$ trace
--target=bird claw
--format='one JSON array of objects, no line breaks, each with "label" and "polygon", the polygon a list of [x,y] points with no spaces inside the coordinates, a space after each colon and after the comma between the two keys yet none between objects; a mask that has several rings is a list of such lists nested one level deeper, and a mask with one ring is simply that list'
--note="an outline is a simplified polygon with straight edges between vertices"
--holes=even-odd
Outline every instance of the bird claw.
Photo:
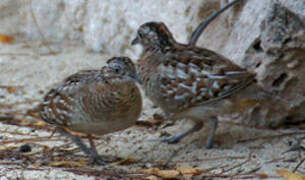
[{"label": "bird claw", "polygon": [[213,147],[213,142],[209,143],[211,142],[208,142],[205,147],[207,149],[212,149]]},{"label": "bird claw", "polygon": [[100,156],[94,156],[96,157],[92,157],[89,163],[95,165],[99,165],[103,166],[108,164],[109,162],[110,161],[106,160]]}]

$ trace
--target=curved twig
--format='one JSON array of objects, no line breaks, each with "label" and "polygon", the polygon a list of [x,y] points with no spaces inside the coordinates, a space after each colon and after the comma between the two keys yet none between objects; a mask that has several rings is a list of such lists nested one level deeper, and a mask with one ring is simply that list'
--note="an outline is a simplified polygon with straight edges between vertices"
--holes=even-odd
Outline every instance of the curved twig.
[{"label": "curved twig", "polygon": [[205,28],[219,15],[227,9],[237,3],[243,0],[235,0],[233,1],[228,3],[223,7],[215,12],[207,18],[202,22],[199,25],[192,34],[189,43],[189,45],[193,46],[194,45],[195,45],[198,40],[199,37]]}]

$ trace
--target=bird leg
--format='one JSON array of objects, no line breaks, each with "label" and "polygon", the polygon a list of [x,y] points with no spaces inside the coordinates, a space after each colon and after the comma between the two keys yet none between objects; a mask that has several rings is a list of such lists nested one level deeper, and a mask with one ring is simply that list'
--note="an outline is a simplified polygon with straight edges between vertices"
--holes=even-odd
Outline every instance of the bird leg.
[{"label": "bird leg", "polygon": [[88,137],[89,143],[92,151],[96,154],[98,154],[97,151],[96,147],[91,135],[89,133]]},{"label": "bird leg", "polygon": [[57,128],[58,131],[63,135],[68,137],[73,140],[82,151],[91,158],[94,164],[103,165],[107,164],[106,163],[98,154],[95,147],[93,140],[92,140],[90,135],[89,137],[89,141],[92,149],[89,149],[80,138],[76,136],[71,134],[60,128]]},{"label": "bird leg", "polygon": [[198,122],[190,129],[186,131],[173,136],[159,139],[158,140],[162,142],[165,142],[173,144],[173,143],[177,143],[183,138],[195,132],[200,130],[203,126],[203,122],[201,121]]},{"label": "bird leg", "polygon": [[213,118],[209,120],[209,121],[211,125],[211,129],[209,133],[209,135],[206,146],[204,146],[208,149],[211,149],[213,146],[215,133],[217,128],[217,118]]}]

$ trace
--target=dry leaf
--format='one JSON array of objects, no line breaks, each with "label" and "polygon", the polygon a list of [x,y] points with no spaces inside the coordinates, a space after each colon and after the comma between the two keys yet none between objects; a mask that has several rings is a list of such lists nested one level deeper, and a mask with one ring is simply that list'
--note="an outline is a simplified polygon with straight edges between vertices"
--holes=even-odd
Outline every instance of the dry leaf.
[{"label": "dry leaf", "polygon": [[111,164],[118,165],[127,165],[131,164],[135,162],[132,158],[127,158],[120,161],[114,162]]},{"label": "dry leaf", "polygon": [[[88,135],[85,134],[80,132],[73,131],[68,128],[62,126],[61,128],[65,130],[67,132],[71,134],[79,137],[80,138],[88,138]],[[93,135],[92,135],[91,135],[93,139],[97,137]]]},{"label": "dry leaf", "polygon": [[195,175],[200,175],[203,171],[197,168],[187,167],[178,167],[177,170],[178,171],[183,175],[190,175],[188,174]]},{"label": "dry leaf", "polygon": [[5,35],[4,34],[0,34],[0,42],[3,43],[10,43],[15,39],[11,36]]},{"label": "dry leaf", "polygon": [[138,172],[148,174],[155,174],[159,171],[161,170],[157,168],[150,168],[148,169],[141,169],[137,170]]},{"label": "dry leaf", "polygon": [[38,168],[41,167],[43,163],[41,162],[35,161],[37,162],[35,162],[30,165],[34,168]]},{"label": "dry leaf", "polygon": [[161,177],[165,179],[169,179],[176,178],[178,177],[180,173],[178,171],[174,170],[161,170],[157,168],[151,168],[147,169],[142,169],[138,170],[138,172],[148,174],[153,174]]},{"label": "dry leaf", "polygon": [[282,176],[287,180],[305,180],[305,176],[298,175],[296,174],[283,169],[279,170],[278,169],[277,173]]},{"label": "dry leaf", "polygon": [[41,153],[40,151],[33,151],[29,152],[23,153],[24,156],[30,156]]},{"label": "dry leaf", "polygon": [[13,149],[19,148],[19,145],[11,144],[7,144],[9,145],[1,145],[0,147],[0,151],[5,151]]},{"label": "dry leaf", "polygon": [[[138,172],[144,173],[147,174],[151,174],[159,176],[164,179],[168,179],[179,178],[180,174],[184,175],[182,176],[189,179],[190,178],[193,176],[198,175],[200,175],[203,171],[197,168],[187,167],[179,167],[175,170],[161,170],[157,168],[143,169],[138,170]],[[151,177],[153,176],[148,176]]]},{"label": "dry leaf", "polygon": [[259,178],[264,179],[270,177],[266,174],[264,173],[263,173],[256,174],[259,176]]},{"label": "dry leaf", "polygon": [[38,121],[33,123],[34,126],[43,127],[47,125],[47,123],[43,121]]},{"label": "dry leaf", "polygon": [[158,180],[158,177],[153,175],[147,177],[144,179],[149,180]]},{"label": "dry leaf", "polygon": [[79,167],[86,166],[87,164],[87,162],[85,161],[77,161],[79,162],[71,161],[54,161],[49,164],[52,166],[60,167],[75,166]]},{"label": "dry leaf", "polygon": [[39,121],[35,122],[31,121],[25,121],[21,123],[21,125],[26,126],[32,126],[43,127],[47,125],[48,124],[43,121]]},{"label": "dry leaf", "polygon": [[[7,86],[6,88],[9,93],[11,93],[16,94],[17,92],[20,88],[20,86]],[[0,37],[0,39],[1,39],[1,38]]]},{"label": "dry leaf", "polygon": [[176,178],[178,177],[180,173],[178,171],[174,170],[159,170],[157,173],[157,175],[165,179],[171,179]]}]

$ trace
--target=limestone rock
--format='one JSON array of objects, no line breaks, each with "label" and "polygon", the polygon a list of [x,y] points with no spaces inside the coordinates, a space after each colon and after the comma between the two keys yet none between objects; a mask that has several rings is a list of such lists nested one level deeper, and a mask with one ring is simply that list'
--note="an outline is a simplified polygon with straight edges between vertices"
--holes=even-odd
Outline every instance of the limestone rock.
[{"label": "limestone rock", "polygon": [[0,2],[4,9],[8,10],[7,6],[19,13],[14,15],[20,20],[13,24],[18,24],[18,26],[7,24],[10,26],[5,26],[5,22],[12,21],[13,18],[7,15],[7,13],[2,13],[8,21],[2,21],[4,29],[0,30],[10,32],[19,33],[23,35],[28,39],[36,40],[37,39],[44,39],[49,42],[60,43],[64,40],[83,42],[89,50],[107,53],[113,55],[128,55],[134,58],[139,54],[140,50],[130,46],[130,42],[135,34],[138,27],[145,22],[150,21],[163,21],[169,26],[171,31],[175,32],[174,36],[180,41],[185,43],[191,32],[198,24],[201,19],[206,17],[219,7],[219,2],[212,0],[183,0],[179,1],[171,0],[151,0],[147,1],[129,0],[95,1],[97,0],[58,0],[54,1],[44,0],[26,0],[21,2],[17,0]]},{"label": "limestone rock", "polygon": [[286,123],[292,123],[300,121],[304,121],[305,117],[305,10],[305,1],[301,0],[289,1],[282,0],[258,1],[250,0],[243,4],[234,8],[224,14],[212,24],[202,36],[199,43],[200,45],[214,50],[223,54],[236,63],[257,73],[258,83],[267,91],[272,92],[274,98],[277,103],[286,103],[285,107],[279,110],[272,109],[278,104],[270,104],[266,107],[262,107],[256,112],[251,112],[253,116],[257,116],[258,112],[260,118],[255,120],[252,119],[250,123],[265,126],[276,126]]}]

